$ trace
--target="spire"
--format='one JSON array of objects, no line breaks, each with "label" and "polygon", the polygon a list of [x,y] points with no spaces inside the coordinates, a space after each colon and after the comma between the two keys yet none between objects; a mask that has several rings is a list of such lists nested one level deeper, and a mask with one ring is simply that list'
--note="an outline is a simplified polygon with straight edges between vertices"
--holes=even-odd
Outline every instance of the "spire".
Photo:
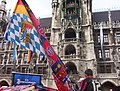
[{"label": "spire", "polygon": [[52,8],[58,7],[58,0],[52,0]]},{"label": "spire", "polygon": [[7,13],[6,8],[6,0],[2,0],[0,6],[0,20],[1,18],[0,22],[0,26],[2,29],[2,31],[6,30],[4,28],[6,27],[4,27],[6,23],[6,11]]},{"label": "spire", "polygon": [[6,0],[5,0],[0,1],[6,4]]},{"label": "spire", "polygon": [[6,0],[2,0],[0,6],[0,15],[1,13],[0,18],[1,18],[5,20],[7,10],[6,12]]},{"label": "spire", "polygon": [[9,20],[11,15],[10,16],[11,9],[9,9],[7,17],[7,20]]},{"label": "spire", "polygon": [[1,3],[1,8],[0,9],[5,10],[6,10],[6,0],[2,0]]}]

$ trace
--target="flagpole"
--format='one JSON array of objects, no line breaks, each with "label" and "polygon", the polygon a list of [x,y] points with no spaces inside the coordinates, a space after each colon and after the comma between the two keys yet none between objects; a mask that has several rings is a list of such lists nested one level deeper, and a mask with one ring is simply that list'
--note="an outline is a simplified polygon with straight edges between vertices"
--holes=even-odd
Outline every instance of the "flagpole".
[{"label": "flagpole", "polygon": [[13,71],[16,71],[16,61],[17,60],[13,61]]},{"label": "flagpole", "polygon": [[104,59],[104,54],[103,41],[103,32],[102,21],[100,24],[100,37],[101,49],[101,55],[103,61]]},{"label": "flagpole", "polygon": [[16,50],[17,47],[15,42],[14,43],[13,57],[13,71],[16,71],[16,67],[17,55],[17,48]]},{"label": "flagpole", "polygon": [[111,17],[111,13],[109,8],[108,13],[109,25],[110,31],[111,43],[111,45],[114,45],[115,43],[113,30],[112,22]]}]

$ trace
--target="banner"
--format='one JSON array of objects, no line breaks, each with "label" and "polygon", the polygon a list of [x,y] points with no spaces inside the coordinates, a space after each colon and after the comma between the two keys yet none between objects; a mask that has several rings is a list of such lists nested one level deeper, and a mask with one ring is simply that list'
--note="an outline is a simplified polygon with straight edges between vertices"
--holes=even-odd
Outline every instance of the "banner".
[{"label": "banner", "polygon": [[31,84],[41,85],[41,75],[29,74],[25,73],[27,74],[23,73],[11,73],[13,74],[12,85],[16,86],[17,85],[33,85]]}]

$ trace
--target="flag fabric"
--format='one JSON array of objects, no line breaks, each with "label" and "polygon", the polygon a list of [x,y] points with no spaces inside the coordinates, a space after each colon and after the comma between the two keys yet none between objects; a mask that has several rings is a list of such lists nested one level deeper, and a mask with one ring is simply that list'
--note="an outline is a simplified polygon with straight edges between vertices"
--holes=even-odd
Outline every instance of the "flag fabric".
[{"label": "flag fabric", "polygon": [[14,45],[13,58],[13,62],[17,60],[17,46],[15,42],[14,41]]},{"label": "flag fabric", "polygon": [[42,45],[47,56],[49,60],[49,62],[53,72],[56,76],[62,83],[63,84],[67,81],[68,77],[68,75],[65,69],[66,69],[65,66],[60,59],[56,54],[52,47],[51,46],[45,35],[45,33],[42,28],[40,24],[35,16],[29,6],[25,0],[21,0],[26,8],[30,17],[30,18],[33,23],[33,24],[35,27],[38,33],[42,43]]},{"label": "flag fabric", "polygon": [[[16,86],[6,87],[2,87],[1,86],[0,91],[23,91],[24,89],[29,88],[29,85],[22,85],[20,86]],[[27,89],[27,91],[28,91],[28,90]]]},{"label": "flag fabric", "polygon": [[52,88],[41,85],[38,85],[35,87],[41,91],[59,91],[56,89]]},{"label": "flag fabric", "polygon": [[30,50],[28,50],[28,64],[31,60],[32,54],[32,51]]},{"label": "flag fabric", "polygon": [[58,89],[58,91],[71,91],[73,90],[69,90],[68,86],[65,85],[67,84],[63,84],[58,78],[59,77],[55,77],[57,76],[53,74],[54,80],[55,78],[56,85]]},{"label": "flag fabric", "polygon": [[21,1],[22,0],[18,0],[18,2],[14,10],[13,16],[11,18],[9,23],[8,24],[7,29],[5,33],[4,38],[5,40],[14,42],[15,43],[21,47],[22,48],[26,48],[24,49],[30,50],[39,54],[42,52],[42,54],[46,54],[45,53],[40,43],[40,38],[39,40],[38,34],[36,30],[32,24],[31,19],[30,21],[29,16],[24,6]]},{"label": "flag fabric", "polygon": [[100,36],[101,48],[101,55],[104,60],[104,55],[103,42],[103,33],[102,22],[100,25]]}]

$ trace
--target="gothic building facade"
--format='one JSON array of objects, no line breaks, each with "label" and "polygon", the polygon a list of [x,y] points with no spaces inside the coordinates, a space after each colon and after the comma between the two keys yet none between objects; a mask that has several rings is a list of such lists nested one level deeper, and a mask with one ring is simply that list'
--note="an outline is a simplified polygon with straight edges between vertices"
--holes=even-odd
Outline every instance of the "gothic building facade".
[{"label": "gothic building facade", "polygon": [[[38,19],[40,22],[46,34],[46,36],[55,51],[64,63],[68,69],[68,73],[71,79],[73,79],[77,82],[79,78],[84,77],[84,73],[85,69],[91,68],[92,69],[94,73],[94,77],[98,79],[101,83],[103,88],[103,91],[107,91],[111,88],[115,86],[119,86],[120,84],[120,60],[120,26],[120,10],[110,11],[110,10],[102,12],[92,12],[92,0],[52,0],[52,17],[40,19]],[[42,74],[43,78],[43,82],[47,85],[51,86],[51,85],[53,81],[52,77],[50,68],[49,70],[49,66],[46,61],[47,60],[40,59],[40,57],[36,54],[35,53],[32,55],[33,59],[28,65],[27,60],[27,51],[18,47],[18,51],[17,52],[18,58],[16,62],[17,63],[12,63],[13,49],[13,44],[10,42],[7,43],[3,41],[2,40],[4,34],[7,18],[5,18],[6,16],[6,9],[5,11],[6,0],[2,0],[1,2],[0,15],[1,15],[0,19],[0,24],[1,28],[0,37],[1,46],[0,53],[0,85],[4,84],[5,85],[9,85],[11,84],[11,80],[10,76],[13,69],[17,69],[14,71],[26,73],[24,72],[30,72],[38,74]],[[103,31],[102,37],[99,31]],[[101,39],[103,39],[103,43],[101,43]]]}]

